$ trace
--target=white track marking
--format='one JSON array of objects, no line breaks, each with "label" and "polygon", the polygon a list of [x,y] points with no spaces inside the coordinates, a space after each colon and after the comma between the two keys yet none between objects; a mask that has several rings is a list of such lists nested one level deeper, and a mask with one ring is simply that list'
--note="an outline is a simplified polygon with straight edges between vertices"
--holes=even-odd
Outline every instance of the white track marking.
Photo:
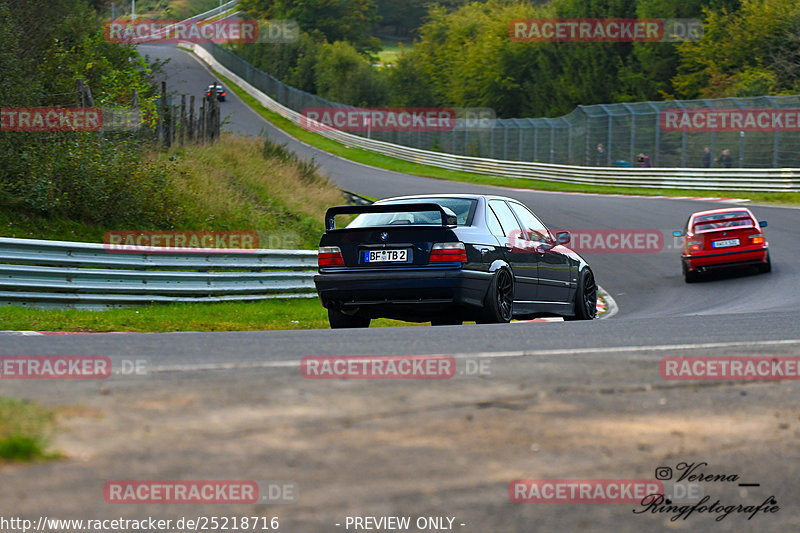
[{"label": "white track marking", "polygon": [[[541,356],[590,355],[594,354],[613,353],[658,352],[678,350],[698,350],[728,348],[750,348],[774,346],[800,346],[800,339],[784,340],[685,344],[641,346],[598,347],[592,348],[568,349],[495,352],[484,352],[451,354],[455,359],[502,358],[513,358]],[[264,361],[233,363],[214,363],[190,365],[179,365],[148,368],[148,373],[188,372],[238,370],[281,368],[299,368],[301,363],[298,359],[293,361]],[[412,354],[416,355],[446,355],[444,354]],[[365,358],[373,355],[360,355]],[[359,357],[359,355],[352,355],[349,357]]]}]

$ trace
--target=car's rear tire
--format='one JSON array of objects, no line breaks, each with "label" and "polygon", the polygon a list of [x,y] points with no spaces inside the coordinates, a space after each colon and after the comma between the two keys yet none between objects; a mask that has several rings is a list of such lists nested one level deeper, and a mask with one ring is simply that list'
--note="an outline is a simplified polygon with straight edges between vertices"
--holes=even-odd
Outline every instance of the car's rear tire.
[{"label": "car's rear tire", "polygon": [[760,265],[758,265],[758,269],[760,273],[767,273],[771,272],[771,260],[768,252],[767,251],[766,262]]},{"label": "car's rear tire", "polygon": [[686,263],[682,263],[682,267],[684,279],[686,283],[694,283],[698,281],[701,275],[696,271],[690,271]]},{"label": "car's rear tire", "polygon": [[463,320],[459,318],[447,317],[438,317],[431,320],[431,325],[434,326],[459,325],[463,325]]},{"label": "car's rear tire", "polygon": [[574,307],[574,320],[592,320],[596,317],[597,311],[597,297],[598,289],[592,271],[586,267],[580,274],[575,294]]},{"label": "car's rear tire", "polygon": [[337,310],[328,308],[328,314],[329,322],[331,329],[356,328],[365,328],[369,327],[371,319],[354,315],[345,314]]},{"label": "car's rear tire", "polygon": [[506,323],[510,322],[513,312],[513,302],[514,284],[511,272],[504,268],[502,268],[496,272],[491,281],[484,303],[484,307],[476,321],[478,324],[495,323]]}]

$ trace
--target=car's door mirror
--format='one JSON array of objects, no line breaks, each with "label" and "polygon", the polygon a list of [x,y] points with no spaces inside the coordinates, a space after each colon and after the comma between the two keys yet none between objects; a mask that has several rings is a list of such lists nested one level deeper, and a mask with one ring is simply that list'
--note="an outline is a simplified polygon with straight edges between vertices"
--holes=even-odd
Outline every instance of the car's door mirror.
[{"label": "car's door mirror", "polygon": [[768,226],[768,222],[765,220],[759,222],[759,226],[763,228]]},{"label": "car's door mirror", "polygon": [[681,231],[675,230],[677,231],[673,231],[672,234],[675,237],[682,237],[685,235],[683,231]]},{"label": "car's door mirror", "polygon": [[565,231],[561,232],[556,233],[556,242],[560,245],[566,245],[570,243],[571,241],[571,236],[569,232]]}]

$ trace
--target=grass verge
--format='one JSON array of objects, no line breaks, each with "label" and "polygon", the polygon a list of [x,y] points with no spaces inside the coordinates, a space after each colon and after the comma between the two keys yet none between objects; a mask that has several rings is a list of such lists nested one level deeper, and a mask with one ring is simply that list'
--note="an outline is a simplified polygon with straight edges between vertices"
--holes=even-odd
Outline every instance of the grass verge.
[{"label": "grass verge", "polygon": [[[0,321],[5,329],[14,330],[77,332],[133,332],[226,331],[311,329],[328,329],[327,312],[316,298],[270,299],[257,302],[182,303],[111,309],[102,312],[83,310],[43,310],[9,306],[0,307]],[[383,327],[413,324],[387,319],[372,320],[371,327]]]},{"label": "grass verge", "polygon": [[0,461],[7,462],[30,462],[57,458],[58,454],[47,452],[47,435],[54,422],[54,413],[28,401],[16,399],[0,397]]},{"label": "grass verge", "polygon": [[322,150],[356,162],[384,169],[417,176],[485,185],[546,191],[661,196],[733,197],[749,199],[754,202],[788,205],[800,205],[800,193],[785,192],[773,193],[693,190],[689,189],[647,189],[573,184],[515,178],[509,178],[449,170],[410,162],[386,156],[357,148],[351,148],[313,132],[304,129],[278,114],[267,109],[240,87],[216,70],[211,69],[227,86],[249,106],[271,123],[297,139]]}]

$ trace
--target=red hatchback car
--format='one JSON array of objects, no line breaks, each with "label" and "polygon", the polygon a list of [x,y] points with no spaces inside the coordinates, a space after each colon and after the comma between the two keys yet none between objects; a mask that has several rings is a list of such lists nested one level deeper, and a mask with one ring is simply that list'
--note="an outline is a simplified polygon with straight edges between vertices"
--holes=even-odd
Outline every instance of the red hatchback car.
[{"label": "red hatchback car", "polygon": [[698,280],[700,274],[713,269],[746,266],[756,266],[760,272],[765,273],[771,270],[768,243],[762,231],[767,225],[766,221],[759,222],[750,210],[742,207],[736,207],[697,212],[690,216],[683,231],[676,231],[672,234],[677,237],[685,237],[685,244],[682,253],[682,270],[686,282],[691,283]]}]

